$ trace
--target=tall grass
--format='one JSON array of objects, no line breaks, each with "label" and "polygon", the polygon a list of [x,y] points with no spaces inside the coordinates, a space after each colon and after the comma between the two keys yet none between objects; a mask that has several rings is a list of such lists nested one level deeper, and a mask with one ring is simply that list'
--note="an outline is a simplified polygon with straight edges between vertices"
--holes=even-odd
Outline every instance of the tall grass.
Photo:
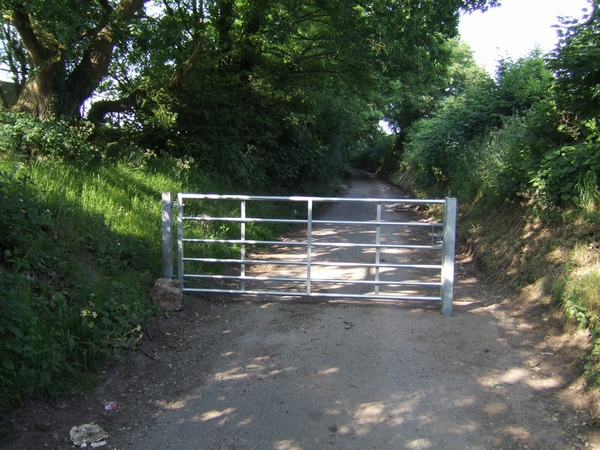
[{"label": "tall grass", "polygon": [[[107,358],[133,346],[140,337],[143,323],[159,310],[151,303],[148,294],[153,282],[161,274],[161,192],[167,191],[232,193],[232,187],[217,184],[186,161],[170,158],[149,158],[132,162],[114,162],[82,167],[52,156],[31,160],[5,154],[0,157],[0,172],[4,173],[0,187],[0,213],[6,213],[8,227],[16,231],[9,240],[0,240],[0,302],[0,406],[0,410],[9,407],[29,396],[39,397],[56,396],[75,390],[88,388],[94,379],[94,373]],[[206,215],[236,215],[234,204],[224,206],[207,202],[198,205]],[[206,237],[226,238],[235,230],[213,225],[197,232]],[[253,233],[264,238],[283,230],[261,224]],[[284,213],[278,205],[266,204],[260,207],[275,215]]]}]

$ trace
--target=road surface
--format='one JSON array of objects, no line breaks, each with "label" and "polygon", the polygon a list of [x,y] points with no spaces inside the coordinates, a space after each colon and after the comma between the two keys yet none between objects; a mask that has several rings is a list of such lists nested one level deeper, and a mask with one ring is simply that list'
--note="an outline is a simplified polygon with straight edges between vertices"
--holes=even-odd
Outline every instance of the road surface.
[{"label": "road surface", "polygon": [[[515,347],[509,343],[506,330],[499,330],[493,306],[482,305],[481,300],[473,297],[475,279],[458,276],[455,292],[454,316],[442,317],[438,305],[412,303],[378,304],[343,302],[311,303],[295,301],[233,302],[234,316],[221,330],[228,337],[205,381],[190,392],[169,403],[149,432],[132,445],[137,449],[280,449],[496,449],[517,448],[564,449],[579,442],[566,427],[566,406],[548,398],[548,393],[560,388],[564,381],[557,375],[534,370],[544,358],[552,358],[551,351],[544,355],[543,349]],[[354,170],[347,195],[351,197],[399,197],[401,193],[387,184],[367,174]],[[343,202],[326,209],[325,217],[345,220],[358,212]]]}]

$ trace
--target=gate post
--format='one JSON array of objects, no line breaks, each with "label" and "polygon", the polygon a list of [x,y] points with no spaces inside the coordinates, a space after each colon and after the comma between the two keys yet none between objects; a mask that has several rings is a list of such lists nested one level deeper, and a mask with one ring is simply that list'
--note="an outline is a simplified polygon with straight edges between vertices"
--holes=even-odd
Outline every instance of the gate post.
[{"label": "gate post", "polygon": [[162,277],[165,278],[172,279],[173,275],[173,194],[170,192],[163,192],[162,195]]},{"label": "gate post", "polygon": [[442,302],[442,314],[448,316],[452,315],[453,286],[454,282],[455,243],[456,234],[457,198],[446,198],[444,206],[444,220],[442,246],[441,294]]},{"label": "gate post", "polygon": [[308,207],[307,216],[307,259],[306,282],[306,293],[309,297],[311,294],[311,280],[312,276],[311,272],[312,270],[311,266],[312,258],[312,231],[313,209],[313,200],[309,199],[307,202],[307,209]]}]

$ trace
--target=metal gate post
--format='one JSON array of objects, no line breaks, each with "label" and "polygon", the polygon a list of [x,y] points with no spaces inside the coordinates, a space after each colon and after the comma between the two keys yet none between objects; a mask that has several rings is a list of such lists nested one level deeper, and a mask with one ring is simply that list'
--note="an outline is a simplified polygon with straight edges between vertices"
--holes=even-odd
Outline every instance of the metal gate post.
[{"label": "metal gate post", "polygon": [[173,275],[173,196],[173,192],[162,192],[162,214],[161,218],[162,222],[162,277],[165,278],[172,279]]},{"label": "metal gate post", "polygon": [[[246,258],[246,246],[242,243],[240,251],[240,259],[242,262],[240,266],[240,275],[242,279],[240,282],[240,290],[246,290],[245,280],[243,278],[246,276],[246,266],[243,262]],[[243,243],[246,239],[246,222],[243,220],[246,219],[246,201],[241,201],[240,209],[242,222],[241,223],[241,240]]]},{"label": "metal gate post", "polygon": [[444,219],[442,249],[441,291],[442,305],[442,314],[448,316],[452,315],[453,286],[454,282],[455,243],[456,229],[457,203],[457,198],[446,198],[444,206]]},{"label": "metal gate post", "polygon": [[307,209],[308,207],[307,216],[307,259],[306,282],[306,293],[309,297],[311,294],[311,276],[312,244],[312,234],[313,204],[313,200],[309,199],[307,202]]},{"label": "metal gate post", "polygon": [[[375,281],[378,283],[380,280],[380,268],[379,266],[381,257],[380,256],[381,251],[380,247],[381,241],[381,225],[377,225],[376,230],[376,252],[375,265],[376,263],[375,272]],[[382,206],[380,202],[377,205],[377,218],[376,220],[378,224],[381,223]],[[375,284],[374,294],[379,296],[379,284]]]},{"label": "metal gate post", "polygon": [[177,202],[177,210],[178,216],[177,220],[178,224],[178,239],[177,243],[178,253],[178,279],[180,283],[180,288],[183,292],[184,286],[184,280],[183,273],[184,275],[183,254],[183,239],[184,235],[183,224],[183,198],[181,193],[178,193]]}]

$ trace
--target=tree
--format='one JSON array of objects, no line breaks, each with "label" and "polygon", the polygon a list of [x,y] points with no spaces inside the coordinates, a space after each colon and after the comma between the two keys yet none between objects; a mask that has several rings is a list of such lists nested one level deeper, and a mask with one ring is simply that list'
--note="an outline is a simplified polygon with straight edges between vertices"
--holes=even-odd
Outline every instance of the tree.
[{"label": "tree", "polygon": [[556,90],[558,106],[565,114],[565,122],[562,127],[569,130],[575,135],[583,132],[585,138],[588,133],[587,129],[592,128],[597,136],[600,125],[598,119],[600,112],[600,10],[598,0],[592,0],[591,5],[591,10],[581,21],[574,19],[563,19],[559,33],[561,37],[557,48],[551,53],[548,62],[556,77]]},{"label": "tree", "polygon": [[107,123],[114,119],[120,130],[128,120],[140,146],[175,155],[191,157],[209,173],[259,190],[258,179],[270,186],[298,189],[301,184],[317,185],[343,167],[349,147],[362,136],[371,133],[381,116],[381,109],[398,80],[418,97],[427,87],[426,82],[440,78],[450,61],[447,41],[457,34],[459,12],[496,4],[496,0],[268,0],[164,0],[145,11],[145,0],[93,0],[84,3],[67,0],[35,0],[25,5],[17,0],[6,0],[2,5],[4,21],[16,42],[5,46],[5,60],[19,61],[17,48],[26,49],[27,61],[15,65],[26,78],[15,110],[29,112],[41,118],[80,115],[82,104],[97,93],[86,118]]},{"label": "tree", "polygon": [[549,96],[554,78],[552,72],[547,65],[540,49],[536,48],[526,57],[519,58],[515,61],[507,59],[500,60],[496,74],[498,88],[498,112],[504,115],[510,115],[514,113],[524,113],[536,104]]},{"label": "tree", "polygon": [[398,137],[397,147],[401,147],[406,137],[406,132],[411,124],[422,118],[429,117],[436,107],[436,104],[446,97],[458,95],[471,86],[477,83],[484,74],[482,69],[476,64],[469,46],[461,42],[456,37],[443,43],[438,50],[438,56],[434,59],[423,59],[417,70],[401,74],[399,78],[392,81],[393,88],[389,97],[390,101],[385,110],[385,115],[392,125]]},{"label": "tree", "polygon": [[[3,22],[4,62],[8,62],[21,89],[14,111],[28,112],[40,118],[49,118],[64,115],[72,117],[78,115],[82,105],[94,92],[107,74],[116,45],[127,37],[127,26],[142,9],[146,0],[96,0],[88,2],[73,2],[66,0],[40,0],[32,1],[10,0],[2,2],[1,7]],[[27,60],[23,61],[23,49],[27,55]],[[18,42],[15,33],[19,36]]]}]

